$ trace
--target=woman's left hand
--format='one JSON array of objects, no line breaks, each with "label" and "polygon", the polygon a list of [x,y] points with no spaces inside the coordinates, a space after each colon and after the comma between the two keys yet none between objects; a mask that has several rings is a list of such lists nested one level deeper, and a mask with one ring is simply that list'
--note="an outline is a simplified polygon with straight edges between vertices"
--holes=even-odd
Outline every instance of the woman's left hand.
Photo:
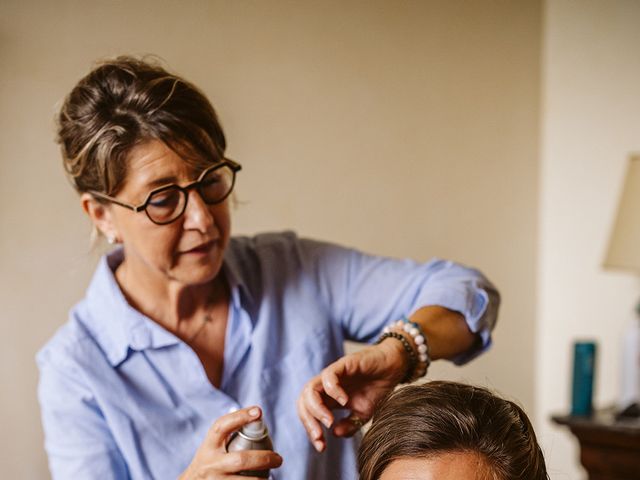
[{"label": "woman's left hand", "polygon": [[[381,399],[399,383],[406,373],[408,360],[400,342],[391,338],[378,345],[367,347],[353,354],[346,355],[328,366],[306,384],[297,402],[298,414],[314,447],[320,452],[325,449],[326,444],[321,423],[332,430],[333,434],[340,437],[351,436],[373,415],[374,408]],[[350,415],[334,423],[333,409],[343,408],[350,411]]]}]

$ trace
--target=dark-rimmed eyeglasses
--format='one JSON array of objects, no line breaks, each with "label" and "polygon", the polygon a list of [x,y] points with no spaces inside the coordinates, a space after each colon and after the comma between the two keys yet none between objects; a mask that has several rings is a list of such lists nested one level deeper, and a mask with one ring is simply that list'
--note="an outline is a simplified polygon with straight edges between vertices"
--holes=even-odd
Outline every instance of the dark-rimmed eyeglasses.
[{"label": "dark-rimmed eyeglasses", "polygon": [[236,173],[242,169],[241,165],[229,159],[224,158],[222,162],[218,163],[204,170],[197,180],[183,187],[175,184],[169,184],[150,191],[142,204],[135,206],[96,191],[87,192],[95,197],[129,209],[135,212],[145,211],[148,218],[154,223],[160,225],[165,225],[178,219],[186,209],[190,190],[196,189],[205,203],[211,205],[223,202],[232,192],[235,182]]}]

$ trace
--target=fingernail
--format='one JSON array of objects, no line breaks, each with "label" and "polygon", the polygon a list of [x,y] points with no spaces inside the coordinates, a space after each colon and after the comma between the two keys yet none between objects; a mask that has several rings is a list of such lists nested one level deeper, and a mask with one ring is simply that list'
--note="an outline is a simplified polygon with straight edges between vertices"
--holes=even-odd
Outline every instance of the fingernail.
[{"label": "fingernail", "polygon": [[323,443],[319,441],[315,441],[314,444],[315,449],[319,452],[321,452],[323,447]]},{"label": "fingernail", "polygon": [[323,424],[328,428],[330,428],[332,423],[330,418],[328,417],[323,417],[322,420]]},{"label": "fingernail", "polygon": [[339,396],[337,399],[338,402],[344,407],[347,402],[347,398],[343,396]]},{"label": "fingernail", "polygon": [[258,408],[254,407],[255,408],[251,408],[248,413],[249,413],[249,415],[253,417],[257,417],[260,413],[260,411]]}]

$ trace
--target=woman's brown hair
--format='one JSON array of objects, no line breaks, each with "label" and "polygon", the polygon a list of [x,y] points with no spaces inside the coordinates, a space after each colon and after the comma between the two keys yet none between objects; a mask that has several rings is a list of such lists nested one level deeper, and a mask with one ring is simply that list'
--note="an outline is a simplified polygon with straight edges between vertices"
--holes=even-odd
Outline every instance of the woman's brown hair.
[{"label": "woman's brown hair", "polygon": [[203,93],[192,84],[166,70],[156,62],[127,56],[123,56],[103,62],[82,78],[65,99],[58,117],[58,137],[65,169],[78,192],[96,191],[110,195],[116,194],[122,186],[127,174],[127,156],[136,145],[152,139],[160,140],[178,152],[195,168],[202,168],[223,158],[226,140],[214,109]]},{"label": "woman's brown hair", "polygon": [[428,457],[447,452],[470,452],[480,455],[487,464],[492,480],[548,480],[544,458],[530,421],[524,411],[513,402],[499,397],[484,388],[447,381],[433,381],[419,385],[412,385],[396,390],[381,403],[374,415],[371,427],[365,435],[360,448],[358,457],[360,480],[377,480],[388,465],[395,460],[404,457]]}]

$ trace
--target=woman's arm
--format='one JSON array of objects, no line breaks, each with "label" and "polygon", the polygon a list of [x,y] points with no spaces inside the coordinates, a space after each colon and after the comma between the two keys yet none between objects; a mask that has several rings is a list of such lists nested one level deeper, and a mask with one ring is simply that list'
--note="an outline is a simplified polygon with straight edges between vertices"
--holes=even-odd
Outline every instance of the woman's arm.
[{"label": "woman's arm", "polygon": [[[490,347],[491,333],[496,323],[500,297],[492,283],[479,271],[454,262],[437,259],[422,263],[407,259],[398,259],[370,255],[351,249],[313,240],[301,239],[294,244],[308,277],[316,282],[318,294],[323,298],[335,321],[339,323],[346,339],[370,344],[379,336],[383,327],[406,316],[417,322],[433,337],[433,358],[447,358],[458,364],[465,363]],[[467,328],[459,324],[452,331],[454,317],[463,319]],[[459,350],[458,337],[467,348]],[[472,333],[474,338],[470,343],[466,333]],[[443,334],[445,342],[438,340]]]},{"label": "woman's arm", "polygon": [[[351,436],[372,416],[377,403],[393,389],[408,374],[409,360],[401,342],[394,338],[387,338],[382,342],[341,358],[327,367],[318,375],[307,383],[298,401],[297,407],[299,416],[315,448],[320,452],[326,447],[322,425],[330,429],[337,436]],[[469,329],[463,316],[459,313],[440,307],[421,307],[410,319],[420,325],[428,339],[432,359],[453,358],[468,350],[479,339]],[[348,409],[351,413],[348,417],[336,420],[332,410],[340,408]],[[410,343],[412,338],[403,332]]]},{"label": "woman's arm", "polygon": [[430,355],[432,360],[443,359],[453,359],[468,351],[476,344],[482,340],[470,330],[465,318],[461,313],[438,306],[427,306],[419,309],[409,317],[410,321],[417,323],[421,328],[428,340]]},{"label": "woman's arm", "polygon": [[[308,259],[308,268],[318,280],[320,293],[326,297],[329,307],[343,327],[347,339],[370,342],[379,336],[383,327],[406,316],[419,325],[427,338],[431,359],[448,359],[458,364],[466,363],[491,345],[491,331],[495,325],[500,298],[496,288],[478,271],[449,261],[435,260],[422,264],[413,261],[371,256],[352,250],[312,241],[301,241],[303,257]],[[402,343],[396,338],[387,338],[379,344],[345,356],[330,365],[307,383],[298,401],[298,413],[314,446],[321,451],[325,444],[321,423],[339,436],[351,435],[372,415],[377,402],[407,376],[410,361]],[[336,421],[332,411],[340,408],[350,410],[351,416]],[[401,331],[410,345],[413,337]]]}]

